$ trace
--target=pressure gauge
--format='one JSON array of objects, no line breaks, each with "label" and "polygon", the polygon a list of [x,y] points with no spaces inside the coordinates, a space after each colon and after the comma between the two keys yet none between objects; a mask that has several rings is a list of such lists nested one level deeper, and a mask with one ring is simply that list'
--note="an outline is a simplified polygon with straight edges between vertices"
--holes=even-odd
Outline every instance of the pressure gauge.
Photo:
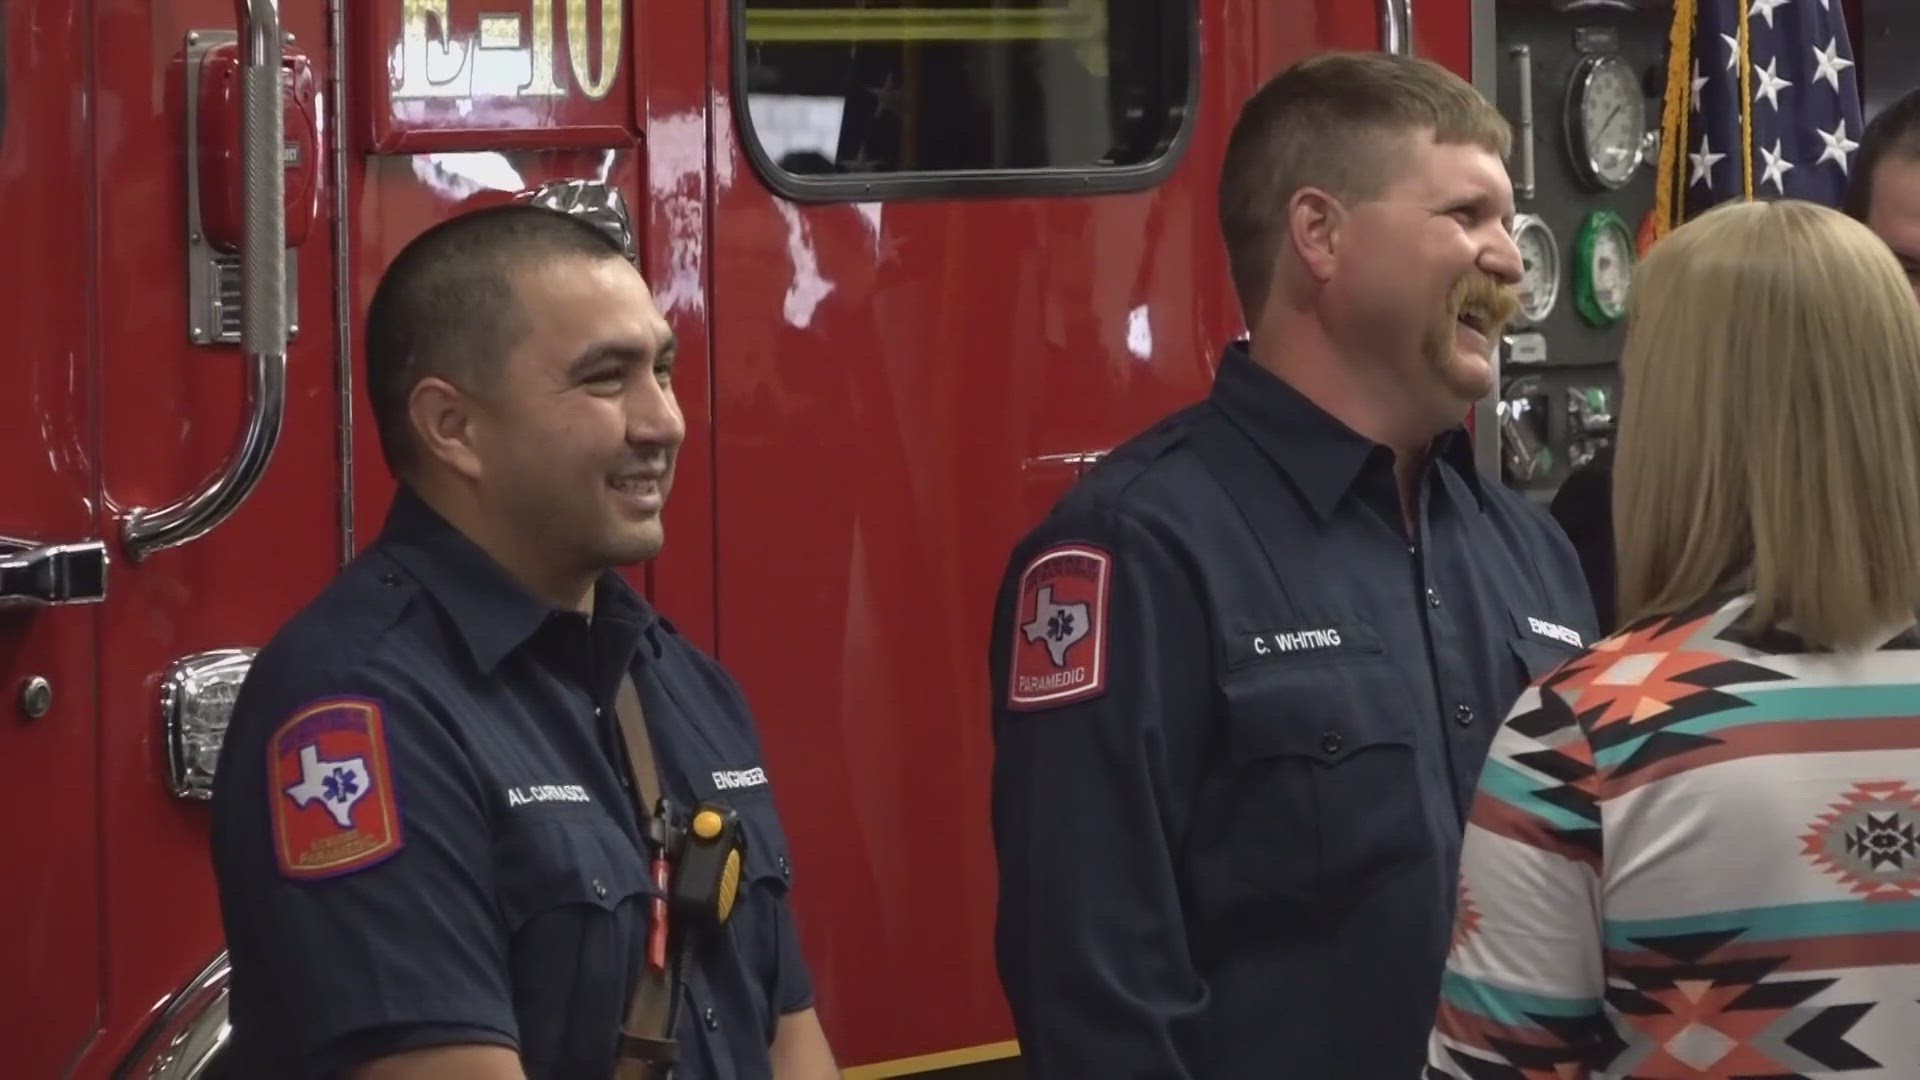
[{"label": "pressure gauge", "polygon": [[1644,160],[1647,127],[1646,100],[1632,66],[1616,52],[1585,56],[1575,68],[1568,87],[1565,122],[1571,163],[1577,175],[1588,184],[1604,190],[1618,189],[1627,183]]},{"label": "pressure gauge", "polygon": [[1556,305],[1561,274],[1561,262],[1557,239],[1544,220],[1532,214],[1516,215],[1512,229],[1513,239],[1522,257],[1523,269],[1518,289],[1520,325],[1525,326],[1537,325],[1546,319]]},{"label": "pressure gauge", "polygon": [[1590,213],[1583,222],[1576,241],[1574,272],[1574,300],[1579,313],[1589,324],[1599,327],[1612,326],[1624,316],[1636,257],[1634,239],[1623,220],[1611,211],[1599,210]]}]

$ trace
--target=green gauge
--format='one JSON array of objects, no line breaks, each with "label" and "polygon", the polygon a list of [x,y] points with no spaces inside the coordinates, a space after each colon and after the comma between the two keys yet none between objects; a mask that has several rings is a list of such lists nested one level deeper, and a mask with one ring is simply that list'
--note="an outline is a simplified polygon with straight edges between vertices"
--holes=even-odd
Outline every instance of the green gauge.
[{"label": "green gauge", "polygon": [[1589,324],[1599,327],[1613,326],[1624,316],[1636,256],[1633,236],[1622,219],[1611,211],[1597,210],[1589,213],[1582,223],[1576,239],[1573,273],[1574,297],[1577,310]]}]

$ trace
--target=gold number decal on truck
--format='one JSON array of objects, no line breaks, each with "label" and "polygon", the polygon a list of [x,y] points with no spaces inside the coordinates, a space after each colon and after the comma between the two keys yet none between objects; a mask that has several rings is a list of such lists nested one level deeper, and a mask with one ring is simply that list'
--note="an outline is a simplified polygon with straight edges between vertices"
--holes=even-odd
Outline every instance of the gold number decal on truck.
[{"label": "gold number decal on truck", "polygon": [[[590,77],[587,0],[567,0],[567,32],[569,59],[574,79],[584,96],[592,100],[600,100],[610,92],[618,74],[622,48],[622,16],[623,0],[601,0],[601,10],[598,63],[590,66],[597,68],[598,80]],[[535,0],[536,9],[551,5],[552,0]]]},{"label": "gold number decal on truck", "polygon": [[606,98],[618,79],[623,48],[624,0],[601,0],[598,40],[590,30],[588,0],[566,0],[565,35],[570,79],[562,81],[556,47],[556,0],[528,0],[529,13],[486,12],[471,16],[455,14],[453,0],[401,0],[402,22],[397,78],[390,95],[392,99],[468,99],[478,97],[549,98],[578,94],[594,102]]}]

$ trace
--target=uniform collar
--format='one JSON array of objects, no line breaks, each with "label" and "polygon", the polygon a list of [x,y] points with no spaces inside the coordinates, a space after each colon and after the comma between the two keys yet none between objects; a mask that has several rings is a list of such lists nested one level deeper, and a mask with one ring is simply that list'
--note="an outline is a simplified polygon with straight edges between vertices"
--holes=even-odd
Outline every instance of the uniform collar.
[{"label": "uniform collar", "polygon": [[[500,662],[554,618],[569,615],[533,595],[517,582],[489,555],[405,484],[397,491],[378,542],[433,598],[448,616],[481,672],[491,674]],[[618,574],[607,570],[596,584],[593,623],[630,638],[651,630],[657,619],[649,604]]]},{"label": "uniform collar", "polygon": [[[1210,401],[1253,440],[1299,488],[1319,518],[1325,521],[1368,468],[1392,469],[1393,451],[1354,431],[1282,379],[1253,362],[1245,340],[1228,345],[1215,378]],[[1470,437],[1462,425],[1439,435],[1430,446],[1429,461],[1442,463],[1461,477],[1483,510],[1484,495]]]}]

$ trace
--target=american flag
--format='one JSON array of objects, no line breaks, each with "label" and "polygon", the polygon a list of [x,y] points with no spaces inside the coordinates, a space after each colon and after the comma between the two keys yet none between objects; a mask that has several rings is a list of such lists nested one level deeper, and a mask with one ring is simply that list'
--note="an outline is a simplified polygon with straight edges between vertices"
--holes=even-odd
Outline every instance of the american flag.
[{"label": "american flag", "polygon": [[1854,61],[1840,0],[1676,0],[1673,39],[1688,51],[1670,59],[1661,159],[1662,198],[1655,214],[1660,233],[1681,221],[1667,208],[1682,205],[1687,219],[1728,200],[1795,198],[1837,207],[1843,199],[1863,121]]}]

